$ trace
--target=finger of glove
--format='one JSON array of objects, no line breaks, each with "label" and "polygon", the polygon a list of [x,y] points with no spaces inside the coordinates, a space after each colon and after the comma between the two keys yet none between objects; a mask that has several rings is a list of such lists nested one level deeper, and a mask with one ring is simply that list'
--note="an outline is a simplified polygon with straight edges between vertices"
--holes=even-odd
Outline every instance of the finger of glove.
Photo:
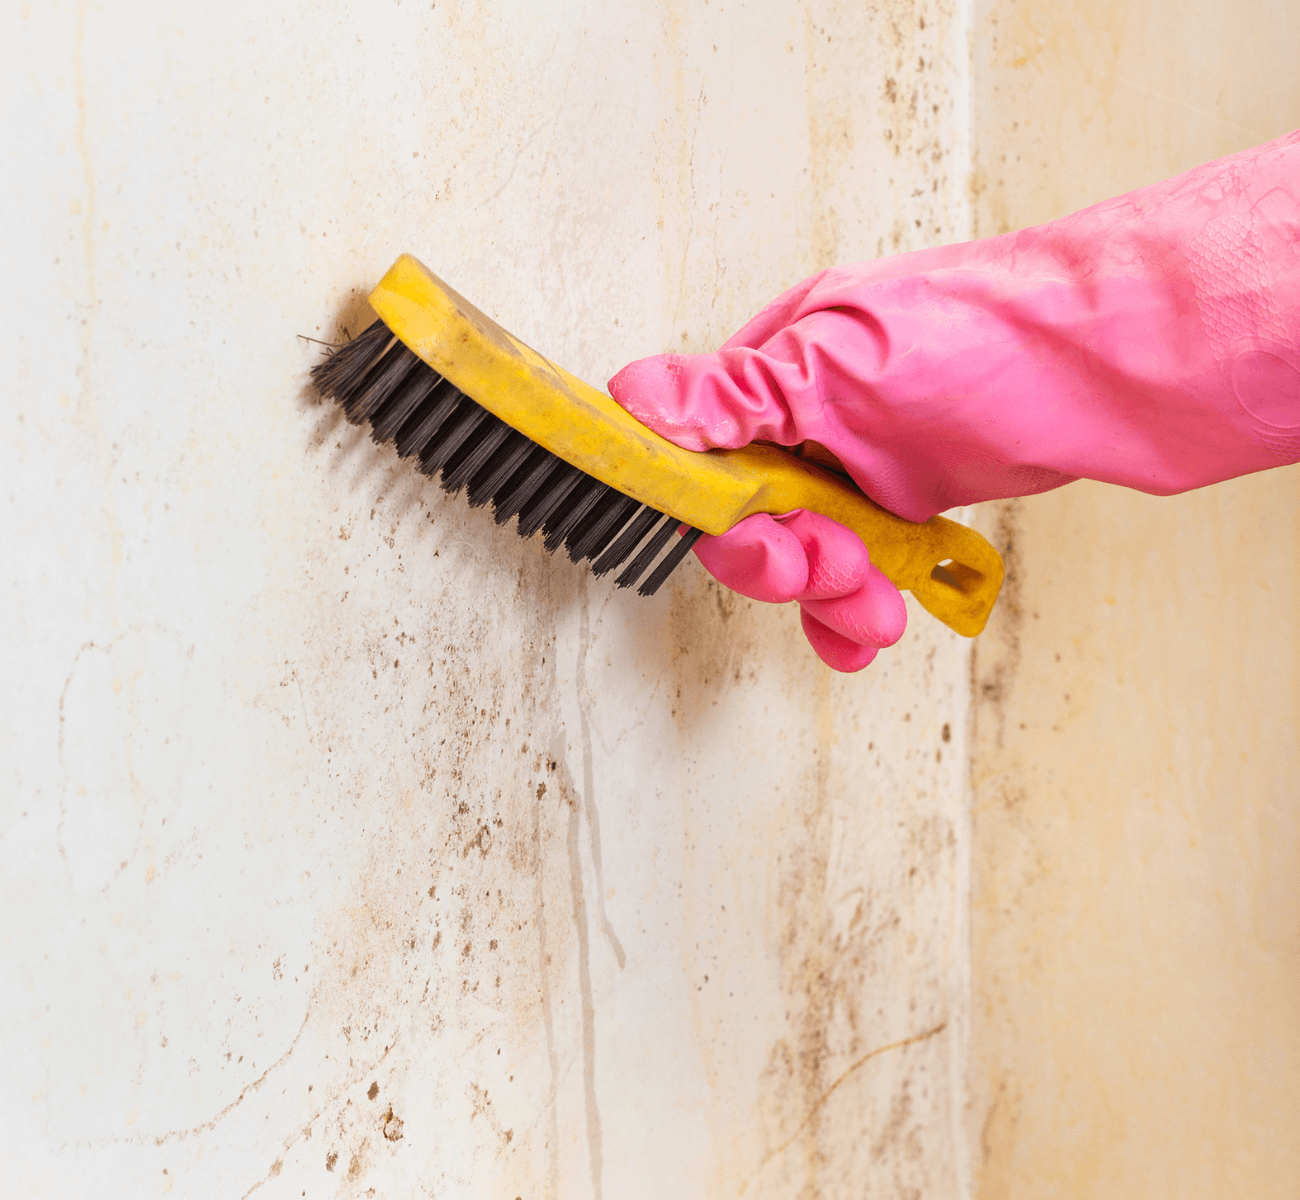
[{"label": "finger of glove", "polygon": [[675,444],[691,450],[740,447],[758,439],[790,445],[803,440],[785,399],[786,393],[778,377],[793,376],[786,383],[797,392],[806,384],[798,364],[781,362],[745,347],[707,355],[662,355],[631,362],[608,381],[609,394],[630,414]]},{"label": "finger of glove", "polygon": [[695,547],[695,553],[706,569],[724,585],[745,596],[765,602],[782,603],[797,599],[806,590],[809,571],[808,557],[803,544],[797,535],[767,514],[756,514],[744,519],[723,535],[701,537]]},{"label": "finger of glove", "polygon": [[761,513],[744,519],[723,535],[701,538],[695,550],[703,565],[726,586],[752,598],[774,603],[834,598],[858,591],[869,578],[871,566],[868,551],[855,532],[816,511],[798,510],[777,518]]},{"label": "finger of glove", "polygon": [[878,654],[878,648],[862,644],[845,637],[822,624],[804,608],[801,612],[801,622],[806,638],[819,658],[834,670],[847,673],[860,671],[872,662]]},{"label": "finger of glove", "polygon": [[872,566],[862,587],[846,596],[801,601],[804,610],[821,624],[852,641],[865,645],[883,647],[895,644],[906,628],[906,607],[899,591],[878,568]]},{"label": "finger of glove", "polygon": [[777,519],[782,526],[796,536],[803,548],[807,562],[807,585],[797,597],[800,601],[840,597],[856,591],[867,581],[871,565],[868,550],[858,535],[845,526],[819,513],[808,510],[797,510]]}]

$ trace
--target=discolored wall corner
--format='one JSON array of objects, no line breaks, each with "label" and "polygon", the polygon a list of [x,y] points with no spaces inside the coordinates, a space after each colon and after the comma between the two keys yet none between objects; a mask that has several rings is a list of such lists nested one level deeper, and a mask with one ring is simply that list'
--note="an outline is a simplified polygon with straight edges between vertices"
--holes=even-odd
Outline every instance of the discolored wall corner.
[{"label": "discolored wall corner", "polygon": [[[980,517],[1008,560],[1008,586],[991,626],[976,646],[973,674],[972,1033],[970,1137],[977,1197],[1290,1196],[1295,1188],[1300,1110],[1300,1022],[1297,1018],[1297,892],[1300,664],[1294,633],[1300,479],[1292,467],[1165,500],[1087,482],[991,508]],[[976,229],[982,236],[1034,224],[1282,134],[1300,124],[1300,96],[1292,63],[1297,15],[1288,4],[1026,4],[991,1],[977,6],[973,43]]]}]

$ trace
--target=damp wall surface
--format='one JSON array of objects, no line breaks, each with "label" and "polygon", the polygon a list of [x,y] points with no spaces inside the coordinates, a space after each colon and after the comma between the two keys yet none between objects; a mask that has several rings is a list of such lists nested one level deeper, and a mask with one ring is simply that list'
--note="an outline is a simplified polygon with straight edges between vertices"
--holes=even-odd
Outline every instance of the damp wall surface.
[{"label": "damp wall surface", "polygon": [[966,1036],[965,806],[969,647],[914,607],[905,641],[861,677],[834,677],[804,647],[795,614],[729,596],[689,562],[653,601],[621,593],[433,489],[312,396],[306,374],[322,349],[368,322],[363,296],[398,253],[411,250],[519,336],[594,383],[651,351],[711,349],[777,293],[821,266],[959,238],[968,232],[966,26],[951,4],[106,4],[30,3],[3,16],[5,328],[10,339],[0,442],[3,649],[0,958],[1,1160],[14,1195],[84,1196],[795,1197],[962,1195]]},{"label": "damp wall surface", "polygon": [[[971,1132],[976,1196],[986,1199],[1294,1197],[1300,1168],[1300,651],[1296,636],[1300,557],[1300,468],[1288,467],[1168,499],[1082,482],[980,515],[1007,553],[1008,583],[998,612],[976,647],[974,669]],[[977,230],[982,237],[1044,221],[1300,128],[1300,83],[1294,70],[1300,12],[1284,1],[1027,4],[988,0],[978,6],[974,28]]]}]

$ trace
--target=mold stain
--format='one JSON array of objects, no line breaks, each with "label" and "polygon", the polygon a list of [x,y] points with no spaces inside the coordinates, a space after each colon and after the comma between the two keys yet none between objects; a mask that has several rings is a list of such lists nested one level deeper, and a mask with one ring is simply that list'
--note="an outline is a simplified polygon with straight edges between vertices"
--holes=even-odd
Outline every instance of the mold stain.
[{"label": "mold stain", "polygon": [[[292,1001],[273,991],[266,1005],[300,1004],[275,1050],[254,1054],[252,1028],[223,1035],[220,1096],[195,1124],[117,1140],[169,1144],[279,1125],[250,1192],[298,1170],[347,1195],[383,1194],[386,1165],[434,1154],[424,1134],[430,1119],[485,1137],[483,1159],[530,1195],[588,1190],[561,1151],[576,1127],[593,1195],[611,1190],[614,1168],[597,1094],[599,1000],[591,956],[606,945],[621,969],[627,954],[607,912],[599,803],[606,799],[593,746],[593,631],[586,595],[540,550],[436,493],[333,413],[317,413],[308,434],[329,484],[328,554],[312,546],[292,584],[258,595],[257,622],[278,623],[274,678],[258,695],[229,697],[272,719],[276,759],[292,783],[250,800],[300,838],[318,878],[277,895],[268,926],[284,911],[311,911],[301,968],[282,948],[231,951],[230,971],[250,980],[258,967],[278,989],[300,971],[304,982]],[[745,953],[775,952],[774,1025],[766,1074],[727,1077],[712,948],[689,944],[715,920],[706,884],[716,847],[707,787],[681,776],[688,801],[683,964],[696,980],[694,1019],[712,1080],[753,1106],[761,1146],[746,1162],[773,1171],[794,1160],[797,1194],[835,1195],[845,1129],[832,1107],[866,1072],[943,1028],[877,1046],[854,998],[865,952],[836,926],[827,881],[833,834],[836,685],[807,659],[792,613],[764,611],[695,573],[673,594],[671,630],[658,652],[684,761],[735,730],[717,724],[730,699],[773,687],[772,708],[796,698],[789,752],[812,760],[777,814],[785,845],[774,874],[771,940]],[[728,168],[704,153],[713,87],[686,59],[688,11],[677,2],[666,8],[664,65],[673,104],[657,165],[670,285],[663,291],[674,337],[706,343],[715,305],[726,310],[725,263],[715,250],[725,214],[709,193]],[[790,17],[806,42],[810,188],[829,197],[808,223],[807,250],[773,250],[814,267],[870,244],[839,195],[856,184],[870,132],[828,94],[843,29],[860,19],[843,3]],[[485,94],[503,33],[480,10],[448,16],[440,4],[437,19],[456,26],[470,66],[455,85],[476,137],[487,141],[492,106]],[[897,5],[853,36],[897,40],[884,102],[902,106],[897,120],[928,121]],[[97,310],[94,174],[88,147],[83,3],[76,41],[78,133],[86,184],[85,251],[91,331]],[[576,730],[563,728],[555,627],[577,615]],[[880,1156],[915,1134],[920,1090],[901,1087],[870,1142]],[[535,1058],[545,1087],[522,1096],[508,1064]],[[899,915],[867,899],[853,929],[897,926]],[[473,175],[452,162],[436,195],[444,208]],[[351,331],[365,321],[357,287],[339,311]],[[81,371],[86,405],[94,401],[89,340]],[[899,136],[890,154],[920,153],[924,143]]]},{"label": "mold stain", "polygon": [[[943,889],[941,866],[956,853],[950,823],[923,807],[906,820],[898,844],[906,859],[896,878],[861,878],[851,912],[841,915],[842,874],[832,883],[836,820],[844,800],[841,714],[848,694],[827,670],[805,659],[792,680],[807,716],[798,729],[786,727],[791,754],[807,761],[794,790],[771,814],[735,835],[740,854],[769,853],[773,902],[763,913],[777,974],[774,991],[752,993],[751,1003],[770,1009],[772,1033],[752,1091],[743,1094],[755,1117],[756,1155],[724,1177],[741,1195],[822,1197],[842,1195],[853,1170],[895,1181],[905,1195],[908,1178],[942,1178],[942,1168],[927,1166],[915,1154],[926,1142],[927,1105],[917,1098],[924,1072],[914,1048],[940,1039],[950,1025],[945,1017],[926,1025],[918,1012],[912,1033],[876,1044],[882,1027],[873,1006],[892,987],[881,975],[900,941],[916,942],[895,889]],[[720,604],[717,583],[694,571],[674,585],[670,626],[676,721],[686,755],[682,785],[688,790],[690,744],[726,697],[749,687],[771,687],[771,655],[800,652],[796,622],[786,631],[791,641],[776,652],[769,640],[793,614],[731,597]],[[684,814],[683,971],[704,984],[692,992],[693,1023],[702,1056],[717,1063],[710,1078],[722,1098],[728,1095],[727,1060],[714,1040],[726,1037],[727,1008],[718,1009],[708,990],[712,965],[707,939],[725,937],[726,926],[710,927],[711,894],[719,885],[716,846],[701,845],[718,834],[704,805],[687,802]],[[874,1105],[853,1116],[851,1096],[860,1082]],[[934,788],[932,756],[918,771]],[[904,1067],[884,1066],[897,1053]],[[932,734],[943,745],[942,722]]]},{"label": "mold stain", "polygon": [[802,834],[784,868],[781,884],[781,907],[785,922],[780,948],[787,1000],[795,1027],[791,1052],[781,1056],[791,1070],[793,1089],[802,1096],[802,1109],[806,1115],[800,1123],[804,1181],[801,1194],[817,1196],[822,1166],[828,1157],[819,1125],[828,1089],[824,1074],[831,1054],[830,1031],[836,999],[834,950],[830,942],[830,916],[825,903],[830,844],[829,799],[828,789],[833,721],[829,673],[818,669],[811,701],[816,715],[815,736],[806,801],[801,814]]},{"label": "mold stain", "polygon": [[1004,748],[1007,716],[1011,700],[1011,691],[1021,662],[1021,634],[1025,616],[1022,593],[1023,570],[1019,545],[1019,523],[1023,501],[1010,499],[992,506],[994,528],[991,532],[991,540],[1002,556],[1005,568],[1004,584],[988,628],[974,644],[971,662],[972,692],[978,699],[974,712],[976,738],[991,736],[998,749]]},{"label": "mold stain", "polygon": [[[947,1022],[942,1022],[922,1032],[875,1048],[860,1056],[836,1076],[833,1081],[818,1094],[801,1122],[787,1138],[764,1155],[759,1165],[760,1170],[791,1147],[819,1117],[823,1108],[837,1090],[874,1059],[894,1051],[898,1051],[941,1035],[947,1028]],[[896,1104],[895,1115],[877,1138],[874,1149],[878,1157],[884,1154],[891,1135],[897,1133],[905,1127],[908,1108],[905,1091]],[[747,1180],[739,1189],[742,1195],[746,1192],[751,1181]],[[815,1181],[811,1186],[810,1195],[817,1196]],[[915,1137],[914,1131],[908,1130],[909,1136]]]}]

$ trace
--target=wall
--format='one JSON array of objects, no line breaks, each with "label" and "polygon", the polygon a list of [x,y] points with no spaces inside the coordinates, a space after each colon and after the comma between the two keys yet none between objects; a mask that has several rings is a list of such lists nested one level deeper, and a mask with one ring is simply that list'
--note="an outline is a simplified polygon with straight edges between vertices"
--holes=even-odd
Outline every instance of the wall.
[{"label": "wall", "polygon": [[3,16],[5,326],[11,339],[0,451],[4,547],[1,1056],[6,1066],[0,1153],[16,1195],[96,1196],[783,1197],[955,1195],[964,1186],[966,646],[916,609],[905,643],[863,677],[833,678],[803,646],[795,616],[723,594],[691,563],[653,603],[619,593],[441,495],[315,400],[305,378],[321,347],[366,322],[364,294],[399,251],[413,250],[519,335],[595,382],[639,354],[712,347],[780,290],[821,265],[960,237],[968,230],[966,27],[948,2],[807,5],[191,3],[25,3]]},{"label": "wall", "polygon": [[[1010,581],[999,615],[977,646],[974,675],[971,1132],[978,1197],[1292,1197],[1300,1170],[1300,941],[1300,816],[1295,803],[1300,772],[1300,649],[1294,632],[1300,573],[1300,473],[1294,467],[1165,500],[1082,482],[983,516],[1009,553]],[[1285,2],[1112,4],[1097,0],[1036,4],[984,0],[974,27],[977,230],[983,235],[1034,224],[1278,135],[1300,125],[1300,86],[1293,65],[1300,15]]]}]

